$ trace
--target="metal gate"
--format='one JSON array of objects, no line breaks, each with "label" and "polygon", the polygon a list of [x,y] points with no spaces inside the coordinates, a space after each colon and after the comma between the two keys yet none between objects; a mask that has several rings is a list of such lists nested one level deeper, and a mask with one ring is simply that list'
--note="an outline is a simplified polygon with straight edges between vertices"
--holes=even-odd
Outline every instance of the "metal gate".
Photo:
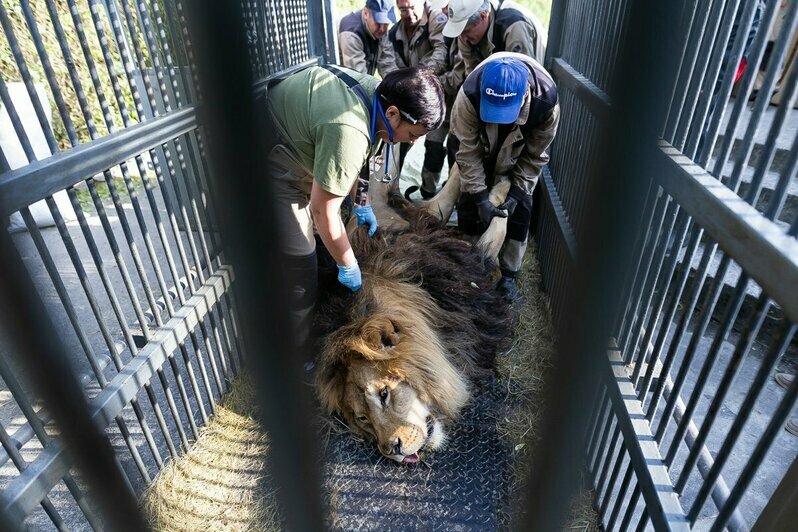
[{"label": "metal gate", "polygon": [[591,243],[580,239],[591,202],[606,201],[601,195],[591,194],[591,166],[604,155],[624,169],[627,145],[610,155],[598,151],[607,126],[628,102],[617,100],[618,83],[629,83],[660,70],[677,73],[664,80],[665,115],[654,125],[661,139],[652,167],[638,179],[651,179],[634,245],[634,264],[624,275],[607,362],[587,433],[586,460],[602,525],[608,530],[655,529],[787,529],[793,526],[784,510],[795,507],[798,441],[783,430],[786,419],[797,414],[798,378],[785,392],[773,383],[773,370],[784,356],[795,363],[798,310],[797,118],[796,105],[798,1],[718,0],[670,3],[674,23],[658,36],[668,35],[678,44],[670,50],[676,69],[657,63],[617,75],[616,67],[628,34],[636,30],[630,17],[636,2],[625,1],[555,0],[546,63],[559,85],[562,120],[543,183],[536,237],[545,285],[561,337],[575,330],[565,304],[578,260],[583,261]]},{"label": "metal gate", "polygon": [[[3,236],[0,381],[3,419],[13,421],[0,427],[1,529],[23,523],[36,528],[84,522],[94,528],[135,528],[139,519],[133,502],[169,458],[185,452],[246,359],[240,343],[237,308],[231,288],[235,278],[220,243],[201,112],[203,95],[196,90],[195,48],[187,28],[187,6],[180,0],[132,2],[128,0],[22,0],[0,2],[0,19],[4,38],[0,99],[13,133],[0,150],[0,214]],[[270,0],[242,3],[253,75],[258,89],[270,75],[301,65],[326,60],[329,47],[329,5],[320,1]],[[90,481],[94,470],[107,475],[94,478],[98,502],[127,510],[107,521],[70,470],[77,463]],[[19,211],[24,230],[9,236],[4,228],[11,214]],[[75,420],[54,428],[51,419]],[[41,408],[41,398],[56,411]]]}]

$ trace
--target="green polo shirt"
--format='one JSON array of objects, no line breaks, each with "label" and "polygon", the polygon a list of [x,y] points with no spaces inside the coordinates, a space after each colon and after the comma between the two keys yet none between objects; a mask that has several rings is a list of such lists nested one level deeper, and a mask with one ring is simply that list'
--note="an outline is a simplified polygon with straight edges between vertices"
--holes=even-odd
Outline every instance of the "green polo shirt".
[{"label": "green polo shirt", "polygon": [[[288,144],[300,162],[324,190],[339,196],[347,195],[371,153],[372,147],[370,136],[370,116],[359,97],[341,80],[332,73],[320,67],[311,67],[289,77],[270,89],[268,95],[269,108],[280,135]],[[373,95],[379,80],[371,76],[347,70],[348,74],[361,84],[369,96]],[[309,190],[312,183],[309,176],[296,183],[301,190]]]}]

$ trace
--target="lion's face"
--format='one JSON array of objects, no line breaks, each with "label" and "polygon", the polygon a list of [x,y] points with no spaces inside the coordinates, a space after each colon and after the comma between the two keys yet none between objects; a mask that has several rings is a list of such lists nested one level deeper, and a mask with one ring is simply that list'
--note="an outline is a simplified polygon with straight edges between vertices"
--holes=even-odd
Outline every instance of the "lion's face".
[{"label": "lion's face", "polygon": [[317,392],[327,411],[340,413],[354,433],[375,440],[382,455],[402,463],[415,463],[418,459],[418,451],[423,448],[436,449],[445,443],[444,420],[456,417],[469,397],[469,388],[466,379],[448,360],[437,335],[429,325],[430,315],[418,310],[426,299],[414,302],[415,287],[405,285],[403,297],[368,297],[370,316],[357,320],[331,334],[321,354],[317,371]]},{"label": "lion's face", "polygon": [[350,364],[346,384],[343,414],[352,430],[376,441],[379,450],[386,457],[402,463],[415,463],[418,459],[418,451],[425,447],[433,449],[441,446],[445,439],[443,425],[433,414],[429,405],[425,404],[411,385],[397,374],[365,360],[361,359]]}]

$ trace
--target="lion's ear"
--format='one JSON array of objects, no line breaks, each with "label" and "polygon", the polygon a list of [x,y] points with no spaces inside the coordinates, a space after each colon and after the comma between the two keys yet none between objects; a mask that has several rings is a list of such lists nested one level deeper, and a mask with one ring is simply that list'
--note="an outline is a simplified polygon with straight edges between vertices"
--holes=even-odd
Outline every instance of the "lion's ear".
[{"label": "lion's ear", "polygon": [[373,360],[386,360],[396,357],[392,351],[397,345],[400,340],[401,335],[397,326],[391,319],[383,316],[370,318],[361,328],[359,334],[349,340],[348,346],[353,350],[363,355],[366,359]]},{"label": "lion's ear", "polygon": [[378,344],[380,347],[375,348],[375,343],[364,338],[354,338],[348,343],[351,350],[366,359],[372,361],[385,360],[389,360],[397,356],[390,349],[386,349],[381,347],[382,344]]}]

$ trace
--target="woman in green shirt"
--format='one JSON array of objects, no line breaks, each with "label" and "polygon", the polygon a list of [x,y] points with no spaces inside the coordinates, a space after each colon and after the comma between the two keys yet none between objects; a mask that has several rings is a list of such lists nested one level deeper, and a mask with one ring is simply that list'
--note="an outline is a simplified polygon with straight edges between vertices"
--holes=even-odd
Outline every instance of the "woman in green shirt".
[{"label": "woman in green shirt", "polygon": [[[286,273],[293,293],[292,310],[298,322],[298,335],[307,336],[310,316],[316,297],[317,280],[314,227],[327,250],[338,265],[338,280],[354,292],[362,286],[359,266],[348,239],[340,211],[343,200],[355,187],[361,170],[377,153],[381,145],[385,144],[385,161],[390,160],[391,145],[402,142],[411,143],[441,125],[445,114],[444,94],[437,76],[425,69],[409,68],[391,72],[382,80],[339,67],[311,67],[289,77],[268,90],[268,105],[271,117],[280,140],[271,150],[269,157],[276,198]],[[354,208],[359,224],[368,224],[373,235],[377,222],[366,199]]]}]

